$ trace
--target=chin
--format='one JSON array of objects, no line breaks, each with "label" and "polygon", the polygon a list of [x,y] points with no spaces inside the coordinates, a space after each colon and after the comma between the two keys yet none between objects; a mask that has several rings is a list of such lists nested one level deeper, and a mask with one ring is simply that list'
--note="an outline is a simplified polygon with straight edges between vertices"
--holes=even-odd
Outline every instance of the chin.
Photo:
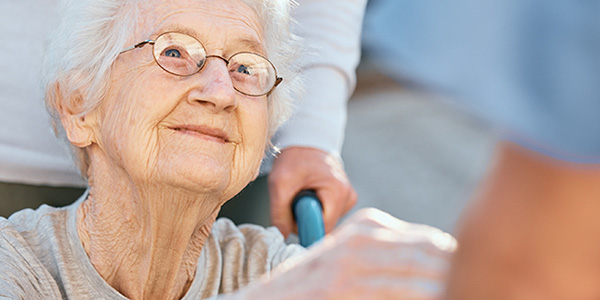
[{"label": "chin", "polygon": [[196,194],[199,196],[204,195],[211,195],[211,197],[215,197],[220,198],[225,194],[228,188],[229,184],[229,180],[218,180],[203,178],[192,178],[188,177],[186,178],[170,178],[166,183],[167,186],[171,186],[178,190],[182,190]]},{"label": "chin", "polygon": [[157,171],[157,175],[158,184],[166,183],[169,186],[179,187],[188,190],[203,194],[207,193],[212,194],[217,194],[221,193],[230,185],[231,173],[231,165],[217,161],[209,157],[199,156],[193,157],[181,157],[180,159],[166,160],[164,164],[158,166]]}]

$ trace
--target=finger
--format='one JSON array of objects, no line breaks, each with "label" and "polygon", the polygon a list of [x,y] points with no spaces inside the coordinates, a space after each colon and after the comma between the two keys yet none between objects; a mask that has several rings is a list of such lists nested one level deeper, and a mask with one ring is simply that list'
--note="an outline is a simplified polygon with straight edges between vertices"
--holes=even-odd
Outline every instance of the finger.
[{"label": "finger", "polygon": [[349,211],[357,204],[358,200],[358,195],[355,189],[351,186],[350,185],[350,190],[348,198],[348,201],[346,201],[346,207],[344,212],[343,213],[344,215]]},{"label": "finger", "polygon": [[342,188],[337,188],[333,185],[329,186],[316,189],[317,194],[323,205],[323,213],[325,228],[328,233],[332,231],[340,218],[348,212],[351,207],[356,203],[356,195],[354,191],[351,187],[345,186]]},{"label": "finger", "polygon": [[[349,299],[409,299],[411,300],[440,299],[445,289],[445,277],[439,277],[435,278],[412,275],[406,276],[386,273],[382,274],[382,270],[378,270],[381,272],[360,273],[348,279],[346,286],[351,286],[354,292],[349,295]],[[367,297],[355,297],[361,293],[366,293]]]},{"label": "finger", "polygon": [[361,278],[361,290],[363,290],[371,297],[368,299],[390,299],[423,300],[429,300],[442,299],[445,283],[440,280],[432,280],[424,278],[399,278],[376,276]]},{"label": "finger", "polygon": [[295,230],[295,223],[292,212],[291,203],[295,194],[299,193],[299,189],[289,185],[290,182],[280,176],[276,175],[269,175],[269,182],[270,212],[271,220],[272,224],[278,228],[285,237],[286,237]]},{"label": "finger", "polygon": [[[342,242],[333,248],[325,249],[315,258],[322,263],[331,263],[344,269],[340,277],[370,277],[393,278],[400,280],[418,279],[443,282],[447,277],[450,264],[451,255],[439,249],[427,242],[407,243],[403,241],[386,238],[382,241],[365,238],[357,239],[353,238],[353,241]],[[376,231],[373,235],[380,235]]]},{"label": "finger", "polygon": [[339,217],[340,211],[340,204],[342,200],[340,196],[334,192],[329,188],[321,188],[316,190],[317,195],[322,204],[323,208],[323,219],[326,233],[328,233],[332,231]]},{"label": "finger", "polygon": [[[360,297],[360,292],[368,292],[377,299],[429,299],[438,295],[443,288],[449,265],[449,256],[442,254],[430,253],[431,243],[411,243],[407,244],[403,241],[398,242],[387,237],[381,242],[374,240],[366,243],[364,239],[356,243],[347,243],[342,241],[333,248],[329,247],[313,248],[313,251],[324,250],[304,258],[311,258],[309,265],[321,266],[320,270],[312,269],[311,276],[319,277],[318,282],[330,283],[329,288],[341,288],[340,284],[345,287],[339,292],[347,291],[350,287],[352,293],[340,299],[375,299],[371,297]],[[379,298],[387,293],[391,296],[387,298]],[[382,234],[374,233],[375,237]],[[325,238],[331,240],[332,236]]]},{"label": "finger", "polygon": [[[426,240],[437,247],[446,251],[452,252],[456,249],[457,245],[456,239],[451,235],[437,228],[428,225],[412,223],[400,220],[387,213],[374,208],[366,208],[358,211],[345,221],[340,229],[353,231],[354,230],[369,230],[383,228],[391,230],[395,233],[397,237],[403,239],[407,242],[411,240],[415,241],[422,240]],[[354,229],[355,225],[358,229]]]}]

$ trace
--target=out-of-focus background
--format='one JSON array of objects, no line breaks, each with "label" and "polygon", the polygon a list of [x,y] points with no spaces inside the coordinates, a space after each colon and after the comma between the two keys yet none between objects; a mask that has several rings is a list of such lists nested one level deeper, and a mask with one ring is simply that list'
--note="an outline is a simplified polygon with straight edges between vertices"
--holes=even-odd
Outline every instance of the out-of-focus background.
[{"label": "out-of-focus background", "polygon": [[368,53],[365,53],[357,73],[358,81],[357,88],[349,103],[349,113],[345,141],[342,154],[347,172],[359,196],[358,203],[354,210],[365,207],[376,207],[406,221],[428,224],[452,232],[462,211],[491,162],[497,136],[488,124],[458,109],[451,99],[408,83],[400,83],[382,74],[368,59]]},{"label": "out-of-focus background", "polygon": [[500,138],[553,158],[580,163],[599,163],[600,139],[598,71],[600,67],[598,56],[600,3],[585,1],[504,0],[498,1],[455,0],[449,2],[420,0],[370,0],[367,5],[362,32],[363,57],[358,72],[358,87],[349,104],[349,114],[346,139],[342,154],[350,177],[359,193],[359,207],[368,206],[378,207],[402,219],[434,225],[451,232],[462,210],[492,162],[495,142]]}]

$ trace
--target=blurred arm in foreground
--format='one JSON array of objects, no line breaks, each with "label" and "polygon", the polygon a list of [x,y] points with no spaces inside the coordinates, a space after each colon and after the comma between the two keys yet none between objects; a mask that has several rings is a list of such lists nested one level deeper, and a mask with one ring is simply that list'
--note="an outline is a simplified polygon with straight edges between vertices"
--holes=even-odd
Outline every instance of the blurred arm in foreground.
[{"label": "blurred arm in foreground", "polygon": [[307,255],[285,263],[268,277],[231,296],[235,299],[408,299],[416,300],[439,299],[442,295],[452,252],[456,249],[456,242],[452,236],[438,229],[425,225],[404,222],[376,209],[362,209],[353,215],[322,241],[309,248]]},{"label": "blurred arm in foreground", "polygon": [[460,242],[460,247],[455,256],[449,282],[448,299],[529,299],[598,299],[600,295],[600,239],[600,183],[600,167],[596,165],[583,165],[556,160],[507,142],[500,145],[496,166],[482,186],[473,204],[464,216],[457,238]]}]

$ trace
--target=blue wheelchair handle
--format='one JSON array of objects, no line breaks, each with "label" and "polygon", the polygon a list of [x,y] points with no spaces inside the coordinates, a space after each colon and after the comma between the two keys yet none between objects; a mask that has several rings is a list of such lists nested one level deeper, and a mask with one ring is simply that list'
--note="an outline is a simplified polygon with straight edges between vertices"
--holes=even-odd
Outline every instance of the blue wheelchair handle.
[{"label": "blue wheelchair handle", "polygon": [[292,206],[293,213],[297,224],[299,241],[302,246],[307,247],[311,245],[325,236],[325,230],[324,226],[322,205],[315,192],[311,190],[304,190],[297,194],[293,201]]}]

